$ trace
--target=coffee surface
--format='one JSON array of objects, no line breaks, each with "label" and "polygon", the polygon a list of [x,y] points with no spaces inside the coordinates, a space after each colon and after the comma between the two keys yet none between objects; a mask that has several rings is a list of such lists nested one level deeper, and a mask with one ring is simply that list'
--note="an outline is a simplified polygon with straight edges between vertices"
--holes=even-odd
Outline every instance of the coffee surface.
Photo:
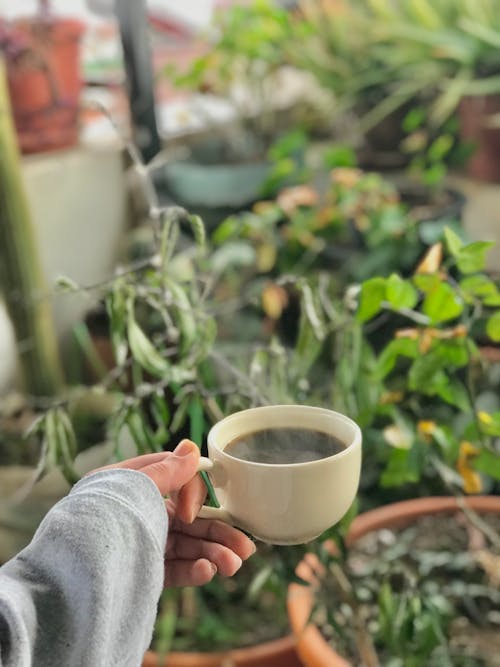
[{"label": "coffee surface", "polygon": [[269,464],[288,464],[308,462],[325,458],[337,454],[345,449],[345,444],[339,439],[329,434],[311,429],[293,428],[273,428],[256,431],[235,439],[228,444],[224,449],[227,454],[246,461]]}]

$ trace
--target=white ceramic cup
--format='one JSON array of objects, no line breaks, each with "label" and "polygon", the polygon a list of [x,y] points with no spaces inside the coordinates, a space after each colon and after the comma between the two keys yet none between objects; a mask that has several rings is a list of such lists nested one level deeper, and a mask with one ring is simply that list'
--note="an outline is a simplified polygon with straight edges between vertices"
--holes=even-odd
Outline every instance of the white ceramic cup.
[{"label": "white ceramic cup", "polygon": [[[219,519],[243,529],[258,539],[272,544],[283,545],[302,544],[314,539],[341,519],[350,507],[357,493],[360,478],[362,437],[360,427],[345,415],[326,409],[299,405],[276,405],[250,409],[232,414],[213,426],[208,435],[208,458],[201,457],[199,469],[208,471],[221,507],[217,508],[204,506],[199,514],[201,518]],[[237,438],[260,430],[274,428],[297,428],[323,432],[333,435],[345,444],[345,449],[334,455],[305,463],[279,464],[257,463],[239,459],[225,452],[225,447]]]}]

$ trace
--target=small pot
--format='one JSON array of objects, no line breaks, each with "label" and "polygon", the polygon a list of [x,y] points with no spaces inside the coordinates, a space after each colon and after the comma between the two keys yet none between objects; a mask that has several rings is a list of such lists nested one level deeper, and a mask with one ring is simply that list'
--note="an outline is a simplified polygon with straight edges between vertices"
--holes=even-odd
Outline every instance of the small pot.
[{"label": "small pot", "polygon": [[177,652],[170,653],[161,661],[156,653],[149,651],[145,654],[142,667],[258,667],[304,667],[297,656],[295,638],[291,635],[283,638],[263,643],[253,647],[237,649],[221,653]]},{"label": "small pot", "polygon": [[[314,591],[312,587],[293,583],[289,587],[287,604],[290,623],[297,640],[297,652],[306,667],[351,667],[351,663],[334,651],[324,638],[318,628],[309,621],[314,602]],[[351,545],[367,534],[385,528],[390,529],[403,527],[424,516],[442,513],[452,513],[460,510],[460,505],[455,497],[426,497],[387,505],[365,513],[356,518],[353,522],[347,537],[347,544]],[[477,496],[464,499],[468,508],[480,513],[500,514],[500,496]],[[298,567],[299,576],[307,580],[313,580],[314,576],[310,568],[305,560]]]},{"label": "small pot", "polygon": [[460,136],[463,143],[472,144],[475,150],[467,165],[467,172],[472,178],[489,182],[500,182],[500,127],[493,127],[490,123],[490,119],[494,116],[500,114],[500,94],[485,96],[468,96],[463,98],[459,106]]},{"label": "small pot", "polygon": [[13,114],[20,148],[23,153],[35,153],[67,147],[74,145],[78,139],[78,115],[80,95],[82,87],[80,72],[80,53],[79,44],[84,28],[83,23],[70,19],[38,19],[21,19],[13,25],[20,33],[26,35],[29,51],[13,62],[9,62],[7,76]]}]

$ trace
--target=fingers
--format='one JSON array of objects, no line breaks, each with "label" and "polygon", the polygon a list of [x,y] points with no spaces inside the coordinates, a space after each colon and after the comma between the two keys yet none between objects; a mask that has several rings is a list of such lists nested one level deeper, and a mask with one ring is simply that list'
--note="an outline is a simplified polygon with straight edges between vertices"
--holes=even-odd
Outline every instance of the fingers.
[{"label": "fingers", "polygon": [[195,561],[170,560],[165,563],[165,572],[164,587],[170,587],[193,586],[202,586],[212,580],[217,570],[216,566],[206,559],[199,559]]},{"label": "fingers", "polygon": [[197,474],[195,477],[182,487],[176,496],[176,516],[184,523],[188,524],[193,522],[198,514],[206,496],[207,490],[202,478]]},{"label": "fingers", "polygon": [[173,452],[164,454],[163,460],[158,460],[139,469],[145,474],[155,483],[162,495],[166,495],[179,490],[193,478],[196,474],[200,456],[199,448],[189,440],[182,440]]},{"label": "fingers", "polygon": [[187,536],[216,543],[223,545],[232,551],[243,561],[247,559],[255,553],[256,548],[254,543],[240,530],[221,521],[202,519],[197,519],[191,524],[184,523],[172,514],[173,507],[167,502],[167,507],[170,517],[170,533],[175,534],[180,533]]},{"label": "fingers", "polygon": [[219,543],[192,537],[181,533],[170,533],[168,539],[166,553],[166,567],[168,568],[169,561],[196,561],[201,558],[207,560],[215,566],[218,573],[223,576],[228,577],[233,576],[240,568],[242,564],[242,558],[228,547]]}]

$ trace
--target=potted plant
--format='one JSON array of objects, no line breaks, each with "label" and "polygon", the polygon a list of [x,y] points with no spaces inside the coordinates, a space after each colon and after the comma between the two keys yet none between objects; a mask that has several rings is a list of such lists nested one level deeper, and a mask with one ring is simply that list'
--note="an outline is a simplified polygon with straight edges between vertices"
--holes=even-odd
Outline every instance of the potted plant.
[{"label": "potted plant", "polygon": [[[346,536],[337,538],[340,549],[332,552],[332,543],[319,551],[322,561],[311,556],[298,567],[298,574],[311,585],[290,584],[288,606],[291,623],[297,638],[299,655],[307,667],[347,667],[353,663],[374,667],[379,665],[428,666],[436,664],[469,665],[489,664],[489,657],[497,654],[497,631],[493,610],[498,606],[498,563],[500,499],[494,495],[473,498],[431,497],[391,504],[359,515],[352,523]],[[475,603],[482,609],[476,613]]]},{"label": "potted plant", "polygon": [[[304,127],[304,89],[296,90],[284,100],[279,98],[290,74],[286,67],[286,54],[284,46],[289,34],[290,18],[288,11],[268,2],[253,2],[243,5],[235,4],[218,12],[210,33],[211,49],[193,63],[187,72],[175,73],[167,68],[166,75],[174,78],[177,86],[191,92],[189,112],[203,130],[180,138],[183,148],[189,153],[185,159],[175,159],[175,154],[161,169],[161,178],[166,192],[176,202],[200,214],[209,225],[214,218],[217,223],[226,215],[256,201],[266,188],[272,192],[287,179],[294,179],[302,169],[306,139],[300,128]],[[217,122],[210,111],[214,96],[226,106],[224,126]]]},{"label": "potted plant", "polygon": [[[377,53],[386,65],[385,81],[390,81],[393,101],[400,106],[414,85],[419,86],[420,93],[427,101],[429,126],[440,129],[451,116],[458,114],[460,140],[473,148],[468,165],[469,175],[483,180],[498,181],[499,169],[495,151],[498,146],[498,133],[495,128],[499,91],[498,78],[499,66],[496,37],[497,17],[494,7],[489,7],[478,13],[466,2],[443,2],[432,8],[427,2],[417,6],[410,2],[397,5],[370,5],[370,23],[373,41],[377,43]],[[385,100],[374,113],[384,113]]]},{"label": "potted plant", "polygon": [[0,51],[6,60],[8,85],[19,144],[23,153],[33,153],[71,146],[77,142],[78,128],[79,99],[82,86],[79,65],[79,44],[84,24],[74,19],[57,18],[50,13],[48,0],[40,0],[38,13],[34,16],[10,22],[2,20],[0,24]]}]

